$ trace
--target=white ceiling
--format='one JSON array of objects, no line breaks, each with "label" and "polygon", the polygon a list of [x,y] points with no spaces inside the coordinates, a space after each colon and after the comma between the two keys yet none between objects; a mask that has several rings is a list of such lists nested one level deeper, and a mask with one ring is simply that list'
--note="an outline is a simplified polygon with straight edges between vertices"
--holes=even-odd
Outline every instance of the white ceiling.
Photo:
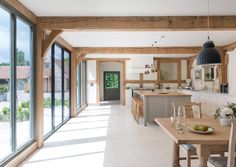
[{"label": "white ceiling", "polygon": [[[98,32],[64,32],[61,36],[74,47],[150,47],[157,40],[157,46],[164,47],[174,46],[178,47],[185,46],[201,46],[207,39],[207,31],[189,31],[185,32],[181,31],[157,32],[139,32],[141,31],[135,32]],[[232,43],[236,41],[236,31],[210,31],[210,37],[214,42],[216,46],[223,46]],[[161,36],[165,36],[165,37],[161,39]]]},{"label": "white ceiling", "polygon": [[[207,15],[207,0],[32,0],[18,0],[29,9],[38,16],[196,16]],[[201,46],[207,40],[207,32],[203,31],[191,31],[151,32],[150,31],[144,32],[109,32],[95,31],[84,32],[63,32],[61,36],[74,47],[150,47],[157,39],[158,46],[162,47],[181,46]],[[236,15],[236,0],[210,0],[210,15]],[[236,41],[236,31],[216,31],[214,32],[210,31],[210,38],[215,42],[216,46],[223,46]],[[164,34],[165,38],[160,39]]]},{"label": "white ceiling", "polygon": [[[38,16],[188,16],[207,15],[207,0],[18,0],[21,2],[29,9]],[[236,15],[236,0],[210,0],[210,15]]]}]

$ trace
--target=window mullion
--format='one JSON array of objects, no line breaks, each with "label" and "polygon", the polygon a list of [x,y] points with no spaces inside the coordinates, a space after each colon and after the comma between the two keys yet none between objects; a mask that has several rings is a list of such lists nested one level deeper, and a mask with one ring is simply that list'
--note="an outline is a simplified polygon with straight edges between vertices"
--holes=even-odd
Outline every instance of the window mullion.
[{"label": "window mullion", "polygon": [[65,105],[64,100],[64,96],[65,98],[64,93],[64,49],[61,48],[61,57],[62,59],[61,63],[62,67],[61,74],[62,86],[61,84],[62,88],[61,87],[62,94],[60,95],[62,95],[61,99],[62,97],[62,122],[64,122],[64,103]]},{"label": "window mullion", "polygon": [[11,99],[11,118],[12,136],[12,149],[14,153],[16,150],[16,144],[17,146],[16,139],[16,124],[17,118],[16,120],[17,115],[16,108],[16,16],[13,14],[11,14],[11,72],[10,81]]}]

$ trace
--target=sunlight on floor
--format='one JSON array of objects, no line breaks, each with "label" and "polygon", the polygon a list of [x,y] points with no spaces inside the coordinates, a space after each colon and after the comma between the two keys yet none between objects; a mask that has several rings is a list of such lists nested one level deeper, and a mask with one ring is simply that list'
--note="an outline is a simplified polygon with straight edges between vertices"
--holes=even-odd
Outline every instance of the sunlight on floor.
[{"label": "sunlight on floor", "polygon": [[[85,111],[81,112],[78,117],[73,118],[50,137],[46,141],[43,148],[39,150],[26,160],[22,166],[25,167],[102,167],[163,167],[171,166],[172,145],[172,141],[160,127],[155,124],[152,124],[146,127],[142,123],[137,124],[133,117],[132,113],[129,111],[125,111],[125,108],[118,104],[112,105],[104,104],[100,106],[88,106]],[[197,159],[192,163],[192,167],[198,166]],[[185,167],[186,165],[186,161],[182,161],[180,166]]]},{"label": "sunlight on floor", "polygon": [[109,116],[111,112],[111,106],[102,106],[98,108],[97,106],[91,106],[84,111],[76,118],[70,120],[67,124],[62,127],[53,135],[45,142],[43,149],[39,150],[35,155],[30,158],[24,166],[26,167],[45,166],[65,166],[69,164],[79,164],[79,166],[94,167],[103,167],[104,155],[106,144],[107,128],[109,120]]}]

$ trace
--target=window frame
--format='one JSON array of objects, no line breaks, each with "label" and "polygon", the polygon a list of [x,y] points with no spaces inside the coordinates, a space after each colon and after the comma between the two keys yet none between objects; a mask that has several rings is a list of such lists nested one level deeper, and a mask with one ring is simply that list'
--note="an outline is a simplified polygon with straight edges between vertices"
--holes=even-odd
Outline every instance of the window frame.
[{"label": "window frame", "polygon": [[[10,121],[11,127],[11,143],[12,153],[8,155],[3,159],[1,160],[0,165],[5,165],[23,151],[28,148],[31,144],[35,142],[36,138],[35,126],[36,120],[35,115],[35,88],[36,71],[35,67],[36,63],[35,60],[36,60],[34,55],[36,55],[36,25],[29,19],[19,12],[14,8],[3,1],[0,1],[0,7],[4,10],[9,13],[10,17],[10,30],[11,34],[10,39],[10,67],[11,71],[10,78],[11,76],[10,89],[11,89],[10,96],[10,107],[11,111],[10,115],[11,119]],[[27,24],[30,28],[30,53],[31,51],[30,59],[31,57],[30,61],[31,75],[30,73],[31,80],[30,84],[31,88],[30,98],[32,99],[30,108],[30,140],[29,140],[18,148],[17,147],[17,142],[16,144],[17,137],[16,132],[17,128],[16,126],[17,122],[16,118],[17,114],[16,105],[16,97],[15,99],[16,91],[16,79],[17,81],[16,74],[16,47],[17,49],[16,41],[17,35],[16,37],[17,29],[17,19]]]}]

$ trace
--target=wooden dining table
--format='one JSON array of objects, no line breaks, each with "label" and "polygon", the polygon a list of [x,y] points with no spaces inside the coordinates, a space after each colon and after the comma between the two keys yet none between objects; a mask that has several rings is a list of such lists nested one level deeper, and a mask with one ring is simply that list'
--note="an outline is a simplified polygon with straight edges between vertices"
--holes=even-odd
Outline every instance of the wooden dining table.
[{"label": "wooden dining table", "polygon": [[[155,118],[155,122],[165,131],[172,140],[173,141],[172,164],[173,167],[180,167],[179,160],[179,146],[182,144],[193,144],[195,145],[197,149],[197,153],[199,160],[199,167],[207,167],[208,156],[209,158],[210,154],[213,154],[225,152],[228,150],[229,137],[230,133],[230,127],[224,127],[219,124],[218,120],[208,117],[210,118],[186,118],[186,123],[185,130],[183,134],[177,134],[175,128],[170,119],[171,118]],[[191,128],[196,124],[201,125],[206,125],[211,127],[214,128],[214,133],[208,134],[200,134],[192,132],[190,129]]]}]

